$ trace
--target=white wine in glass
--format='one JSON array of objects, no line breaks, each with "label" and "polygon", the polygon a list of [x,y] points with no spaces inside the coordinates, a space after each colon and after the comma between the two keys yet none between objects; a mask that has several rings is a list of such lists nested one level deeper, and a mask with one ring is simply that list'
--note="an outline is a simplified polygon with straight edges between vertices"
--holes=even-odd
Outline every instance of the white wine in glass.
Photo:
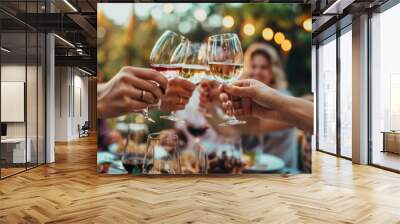
[{"label": "white wine in glass", "polygon": [[209,75],[209,67],[207,57],[207,43],[194,43],[190,42],[189,44],[185,46],[183,59],[182,68],[180,75],[183,78],[197,85],[204,79],[208,79]]},{"label": "white wine in glass", "polygon": [[238,80],[243,70],[243,64],[223,63],[209,63],[210,71],[211,74],[215,77],[216,81],[220,82],[221,83],[227,83],[229,84],[234,82]]},{"label": "white wine in glass", "polygon": [[[237,81],[242,73],[243,69],[243,53],[240,41],[237,35],[233,33],[226,33],[212,36],[208,38],[208,62],[210,69],[210,73],[215,79],[221,83],[226,84],[232,84]],[[226,126],[244,124],[246,123],[246,121],[238,120],[233,116],[229,116],[227,120],[220,124],[220,126]]]}]

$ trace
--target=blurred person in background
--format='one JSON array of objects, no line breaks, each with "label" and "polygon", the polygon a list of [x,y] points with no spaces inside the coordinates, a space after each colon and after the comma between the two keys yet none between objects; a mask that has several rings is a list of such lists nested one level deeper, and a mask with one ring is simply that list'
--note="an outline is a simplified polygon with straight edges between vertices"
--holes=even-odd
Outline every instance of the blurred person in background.
[{"label": "blurred person in background", "polygon": [[[211,113],[211,116],[206,116],[215,129],[220,133],[224,135],[236,136],[240,135],[242,138],[244,150],[257,148],[261,148],[264,153],[272,154],[284,160],[285,164],[285,172],[298,172],[298,162],[299,158],[296,134],[296,129],[289,123],[272,119],[263,119],[246,117],[246,124],[242,125],[227,127],[218,126],[224,119],[219,108],[222,104],[219,98],[221,93],[217,83],[212,81],[207,81],[202,83],[201,88],[200,106],[202,110]],[[241,79],[255,79],[264,84],[274,89],[284,95],[292,95],[287,89],[287,84],[281,61],[276,51],[272,46],[261,43],[255,43],[247,49],[244,58],[244,70]]]}]

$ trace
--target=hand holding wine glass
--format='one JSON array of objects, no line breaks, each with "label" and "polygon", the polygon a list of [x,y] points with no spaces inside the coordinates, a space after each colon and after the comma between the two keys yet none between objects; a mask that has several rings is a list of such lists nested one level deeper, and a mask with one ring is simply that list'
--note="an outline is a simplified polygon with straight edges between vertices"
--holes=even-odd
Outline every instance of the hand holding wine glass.
[{"label": "hand holding wine glass", "polygon": [[104,84],[99,84],[97,91],[97,110],[99,118],[104,118],[115,117],[145,109],[150,104],[157,103],[163,94],[163,90],[167,87],[168,80],[156,71],[149,69],[125,66],[121,69],[111,80]]},{"label": "hand holding wine glass", "polygon": [[[210,68],[210,72],[215,78],[219,82],[223,84],[231,84],[240,78],[243,68],[243,52],[241,46],[240,41],[237,35],[233,33],[226,33],[212,36],[208,38],[208,61]],[[238,120],[234,117],[229,117],[226,121],[220,124],[222,126],[244,124],[247,122],[245,121]]]},{"label": "hand holding wine glass", "polygon": [[[178,78],[174,78],[170,80],[169,79],[165,95],[161,98],[160,110],[164,111],[171,112],[178,110],[183,110],[188,102],[193,93],[193,92],[196,87],[194,84],[184,79]],[[178,121],[178,118],[174,119]],[[175,118],[170,118],[173,119]]]},{"label": "hand holding wine glass", "polygon": [[272,112],[280,107],[281,95],[275,90],[269,87],[263,83],[257,80],[253,79],[247,79],[245,80],[239,80],[232,85],[221,85],[219,89],[221,90],[220,98],[223,108],[227,114],[239,116],[249,116],[260,117],[264,116],[267,112],[272,114]]},{"label": "hand holding wine glass", "polygon": [[166,30],[160,37],[155,44],[150,55],[150,65],[152,68],[157,70],[165,76],[169,80],[165,96],[163,97],[160,110],[171,111],[171,114],[166,116],[159,116],[161,118],[173,121],[180,121],[173,111],[183,109],[195,87],[189,82],[184,82],[186,81],[177,79],[182,70],[182,66],[187,47],[190,43],[190,41],[184,37],[172,31]]},{"label": "hand holding wine glass", "polygon": [[284,95],[276,90],[269,87],[260,81],[251,79],[239,80],[232,86],[222,86],[221,89],[224,92],[220,96],[224,110],[228,113],[235,115],[248,115],[262,119],[271,119],[286,122],[306,131],[313,131],[313,103],[307,100],[301,98]]}]

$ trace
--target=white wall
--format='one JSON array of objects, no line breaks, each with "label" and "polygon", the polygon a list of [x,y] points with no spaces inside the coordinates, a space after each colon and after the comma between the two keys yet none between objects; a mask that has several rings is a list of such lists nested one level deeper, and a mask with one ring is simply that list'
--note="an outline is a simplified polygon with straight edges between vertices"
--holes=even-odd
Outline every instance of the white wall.
[{"label": "white wall", "polygon": [[[76,139],[79,137],[78,128],[78,124],[83,125],[85,121],[88,121],[88,78],[81,72],[78,69],[70,67],[56,67],[55,77],[56,79],[55,86],[56,84],[55,99],[55,123],[56,127],[55,138],[56,141],[68,141]],[[82,111],[80,112],[80,105]]]},{"label": "white wall", "polygon": [[[10,65],[2,65],[1,68],[1,81],[16,81],[25,82],[25,76],[26,72],[25,69],[26,69],[25,65],[12,64],[14,65],[8,64]],[[7,123],[7,137],[25,137],[25,122],[10,122],[12,123]],[[8,108],[1,108],[1,110],[5,110]]]}]

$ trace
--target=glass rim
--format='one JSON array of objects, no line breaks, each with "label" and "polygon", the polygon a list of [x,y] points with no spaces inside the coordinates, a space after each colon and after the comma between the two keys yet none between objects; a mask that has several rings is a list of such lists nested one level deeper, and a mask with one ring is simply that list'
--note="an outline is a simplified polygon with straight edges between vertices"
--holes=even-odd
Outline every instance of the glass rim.
[{"label": "glass rim", "polygon": [[174,35],[179,37],[185,41],[189,41],[189,39],[181,34],[178,33],[174,31],[170,30],[165,30],[162,35],[163,35],[163,34],[168,32],[173,34]]},{"label": "glass rim", "polygon": [[[153,132],[155,133],[151,133],[147,135],[147,138],[150,139],[160,139],[161,133],[162,132]],[[177,134],[171,134],[174,138],[179,139],[179,138]]]},{"label": "glass rim", "polygon": [[223,33],[219,34],[216,34],[208,37],[209,40],[211,40],[215,39],[220,36],[225,36],[229,36],[231,37],[226,37],[226,38],[224,37],[224,41],[225,40],[229,40],[234,38],[238,38],[238,35],[235,33]]}]

